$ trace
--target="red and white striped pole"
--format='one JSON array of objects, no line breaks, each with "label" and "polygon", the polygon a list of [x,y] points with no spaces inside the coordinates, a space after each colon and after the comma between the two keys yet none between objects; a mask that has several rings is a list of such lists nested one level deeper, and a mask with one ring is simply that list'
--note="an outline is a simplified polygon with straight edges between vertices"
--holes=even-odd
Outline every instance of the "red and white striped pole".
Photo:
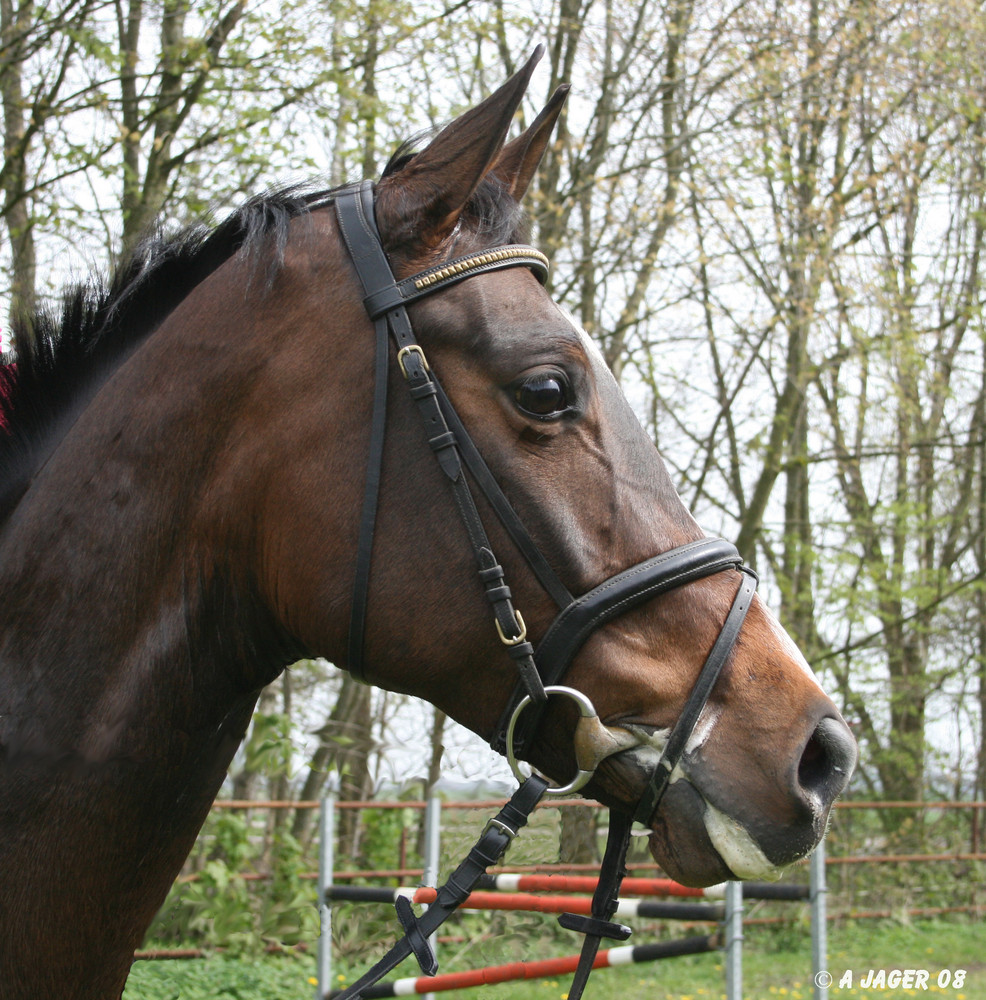
[{"label": "red and white striped pole", "polygon": [[[559,976],[574,972],[578,964],[578,954],[533,962],[520,962],[428,977],[404,978],[370,987],[362,995],[364,999],[406,996],[418,994],[468,988],[505,982]],[[647,945],[617,947],[599,952],[593,964],[594,969],[641,963],[676,956],[714,951],[718,948],[719,938],[713,935]]]},{"label": "red and white striped pole", "polygon": [[[591,914],[592,897],[536,895],[525,893],[485,892],[472,892],[461,905],[464,910],[487,910]],[[621,918],[644,917],[648,918],[719,921],[723,919],[724,911],[722,905],[695,903],[667,903],[644,899],[620,899],[615,915]],[[432,887],[394,889],[360,886],[336,886],[326,889],[325,898],[335,902],[363,902],[392,903],[400,896],[415,904],[429,904],[436,898],[437,890]]]}]

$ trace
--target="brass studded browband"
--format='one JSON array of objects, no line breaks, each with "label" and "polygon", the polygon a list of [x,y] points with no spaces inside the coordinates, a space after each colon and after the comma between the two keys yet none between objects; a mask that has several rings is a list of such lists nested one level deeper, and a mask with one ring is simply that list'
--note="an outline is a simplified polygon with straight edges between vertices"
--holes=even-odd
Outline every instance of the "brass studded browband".
[{"label": "brass studded browband", "polygon": [[542,252],[528,245],[508,245],[503,247],[463,256],[442,263],[389,286],[364,298],[364,304],[371,318],[375,320],[402,305],[407,305],[418,299],[477,274],[515,266],[529,268],[541,283],[545,282],[549,268],[549,260]]},{"label": "brass studded browband", "polygon": [[[494,264],[502,265],[508,261],[534,268],[534,261],[540,262],[543,275],[547,274],[549,262],[545,255],[531,247],[525,246],[514,245],[459,258],[437,269],[414,277],[414,288],[419,289],[433,289],[437,284],[470,276],[474,273]],[[538,277],[544,279],[540,273]]]}]

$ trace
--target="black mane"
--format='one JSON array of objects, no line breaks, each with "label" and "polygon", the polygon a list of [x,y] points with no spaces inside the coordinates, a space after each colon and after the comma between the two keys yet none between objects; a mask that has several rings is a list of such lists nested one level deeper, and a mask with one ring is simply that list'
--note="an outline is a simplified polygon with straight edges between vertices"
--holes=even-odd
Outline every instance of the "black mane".
[{"label": "black mane", "polygon": [[16,369],[0,367],[0,520],[24,490],[25,481],[44,454],[53,430],[129,353],[151,334],[192,290],[240,249],[252,256],[271,273],[282,256],[290,220],[329,200],[331,192],[317,192],[291,187],[252,199],[212,229],[200,223],[170,235],[155,234],[141,242],[106,281],[96,278],[67,292],[60,310],[42,309],[18,328],[18,343],[33,345],[16,358]]}]

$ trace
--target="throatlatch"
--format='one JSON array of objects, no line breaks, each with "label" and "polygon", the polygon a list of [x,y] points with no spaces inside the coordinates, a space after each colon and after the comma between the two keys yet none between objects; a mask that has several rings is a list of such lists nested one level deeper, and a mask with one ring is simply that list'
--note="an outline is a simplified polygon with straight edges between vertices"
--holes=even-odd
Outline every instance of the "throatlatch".
[{"label": "throatlatch", "polygon": [[[396,345],[396,359],[463,522],[500,640],[518,668],[519,679],[490,744],[506,756],[522,784],[498,815],[490,820],[473,849],[438,892],[438,898],[420,918],[414,915],[407,900],[399,899],[396,910],[405,934],[381,961],[337,997],[354,1000],[412,953],[426,976],[436,974],[438,965],[427,939],[457,909],[490,865],[496,864],[543,797],[571,793],[585,786],[603,759],[642,743],[625,730],[603,726],[586,695],[560,683],[579,649],[594,631],[640,604],[704,577],[728,570],[740,570],[740,581],[732,606],[633,814],[611,811],[609,836],[590,917],[563,913],[559,923],[586,936],[569,999],[580,998],[602,937],[626,940],[630,928],[613,922],[633,820],[649,824],[684,753],[689,738],[736,641],[756,589],[756,575],[743,564],[736,547],[719,538],[701,538],[622,571],[580,597],[573,597],[540,551],[494,478],[446,395],[414,335],[405,305],[477,274],[517,266],[527,267],[544,283],[548,259],[536,248],[514,244],[452,260],[398,282],[393,275],[374,222],[372,183],[366,182],[337,194],[335,204],[339,226],[364,291],[364,304],[376,330],[374,405],[350,619],[348,669],[356,678],[365,678],[363,648],[386,423],[390,339]],[[494,553],[473,497],[470,478],[477,484],[541,585],[560,609],[535,650]],[[572,698],[580,709],[574,738],[577,774],[568,784],[552,789],[540,775],[523,776],[516,761],[528,755],[550,695]]]}]

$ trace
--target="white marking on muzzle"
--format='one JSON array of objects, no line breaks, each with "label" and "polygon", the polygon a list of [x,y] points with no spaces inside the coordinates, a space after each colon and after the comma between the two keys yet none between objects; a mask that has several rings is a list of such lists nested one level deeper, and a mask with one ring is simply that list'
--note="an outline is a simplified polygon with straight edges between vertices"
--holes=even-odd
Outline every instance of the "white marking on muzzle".
[{"label": "white marking on muzzle", "polygon": [[[687,743],[684,763],[677,764],[669,779],[669,786],[680,780],[688,781],[701,798],[704,806],[703,822],[711,844],[735,877],[741,879],[753,878],[774,881],[781,877],[785,869],[770,862],[749,831],[738,821],[711,804],[702,793],[700,786],[688,772],[687,756],[703,745],[710,737],[721,717],[722,708],[706,705]],[[641,740],[638,748],[624,752],[635,759],[636,766],[649,770],[655,766],[663,751],[670,733],[668,729],[650,732],[644,727],[626,723],[623,727],[634,733]],[[808,670],[807,665],[788,638],[789,646]],[[639,831],[638,836],[650,836],[651,830]],[[782,628],[780,632],[786,638]]]},{"label": "white marking on muzzle", "polygon": [[[714,707],[707,704],[703,709],[689,737],[684,750],[684,755],[689,755],[698,749],[708,740],[719,721],[723,710],[719,707]],[[648,727],[637,724],[623,724],[622,727],[633,734],[639,741],[639,749],[654,751],[658,757],[663,753],[671,732],[671,728],[649,731]],[[681,769],[676,767],[675,774]]]},{"label": "white marking on muzzle", "polygon": [[721,707],[714,707],[706,704],[695,725],[685,747],[685,755],[690,754],[697,750],[708,740],[719,721],[722,713]]},{"label": "white marking on muzzle", "polygon": [[717,809],[705,800],[704,823],[710,839],[717,852],[733,874],[740,879],[758,878],[774,881],[782,876],[784,869],[771,863],[748,831],[736,820]]}]

